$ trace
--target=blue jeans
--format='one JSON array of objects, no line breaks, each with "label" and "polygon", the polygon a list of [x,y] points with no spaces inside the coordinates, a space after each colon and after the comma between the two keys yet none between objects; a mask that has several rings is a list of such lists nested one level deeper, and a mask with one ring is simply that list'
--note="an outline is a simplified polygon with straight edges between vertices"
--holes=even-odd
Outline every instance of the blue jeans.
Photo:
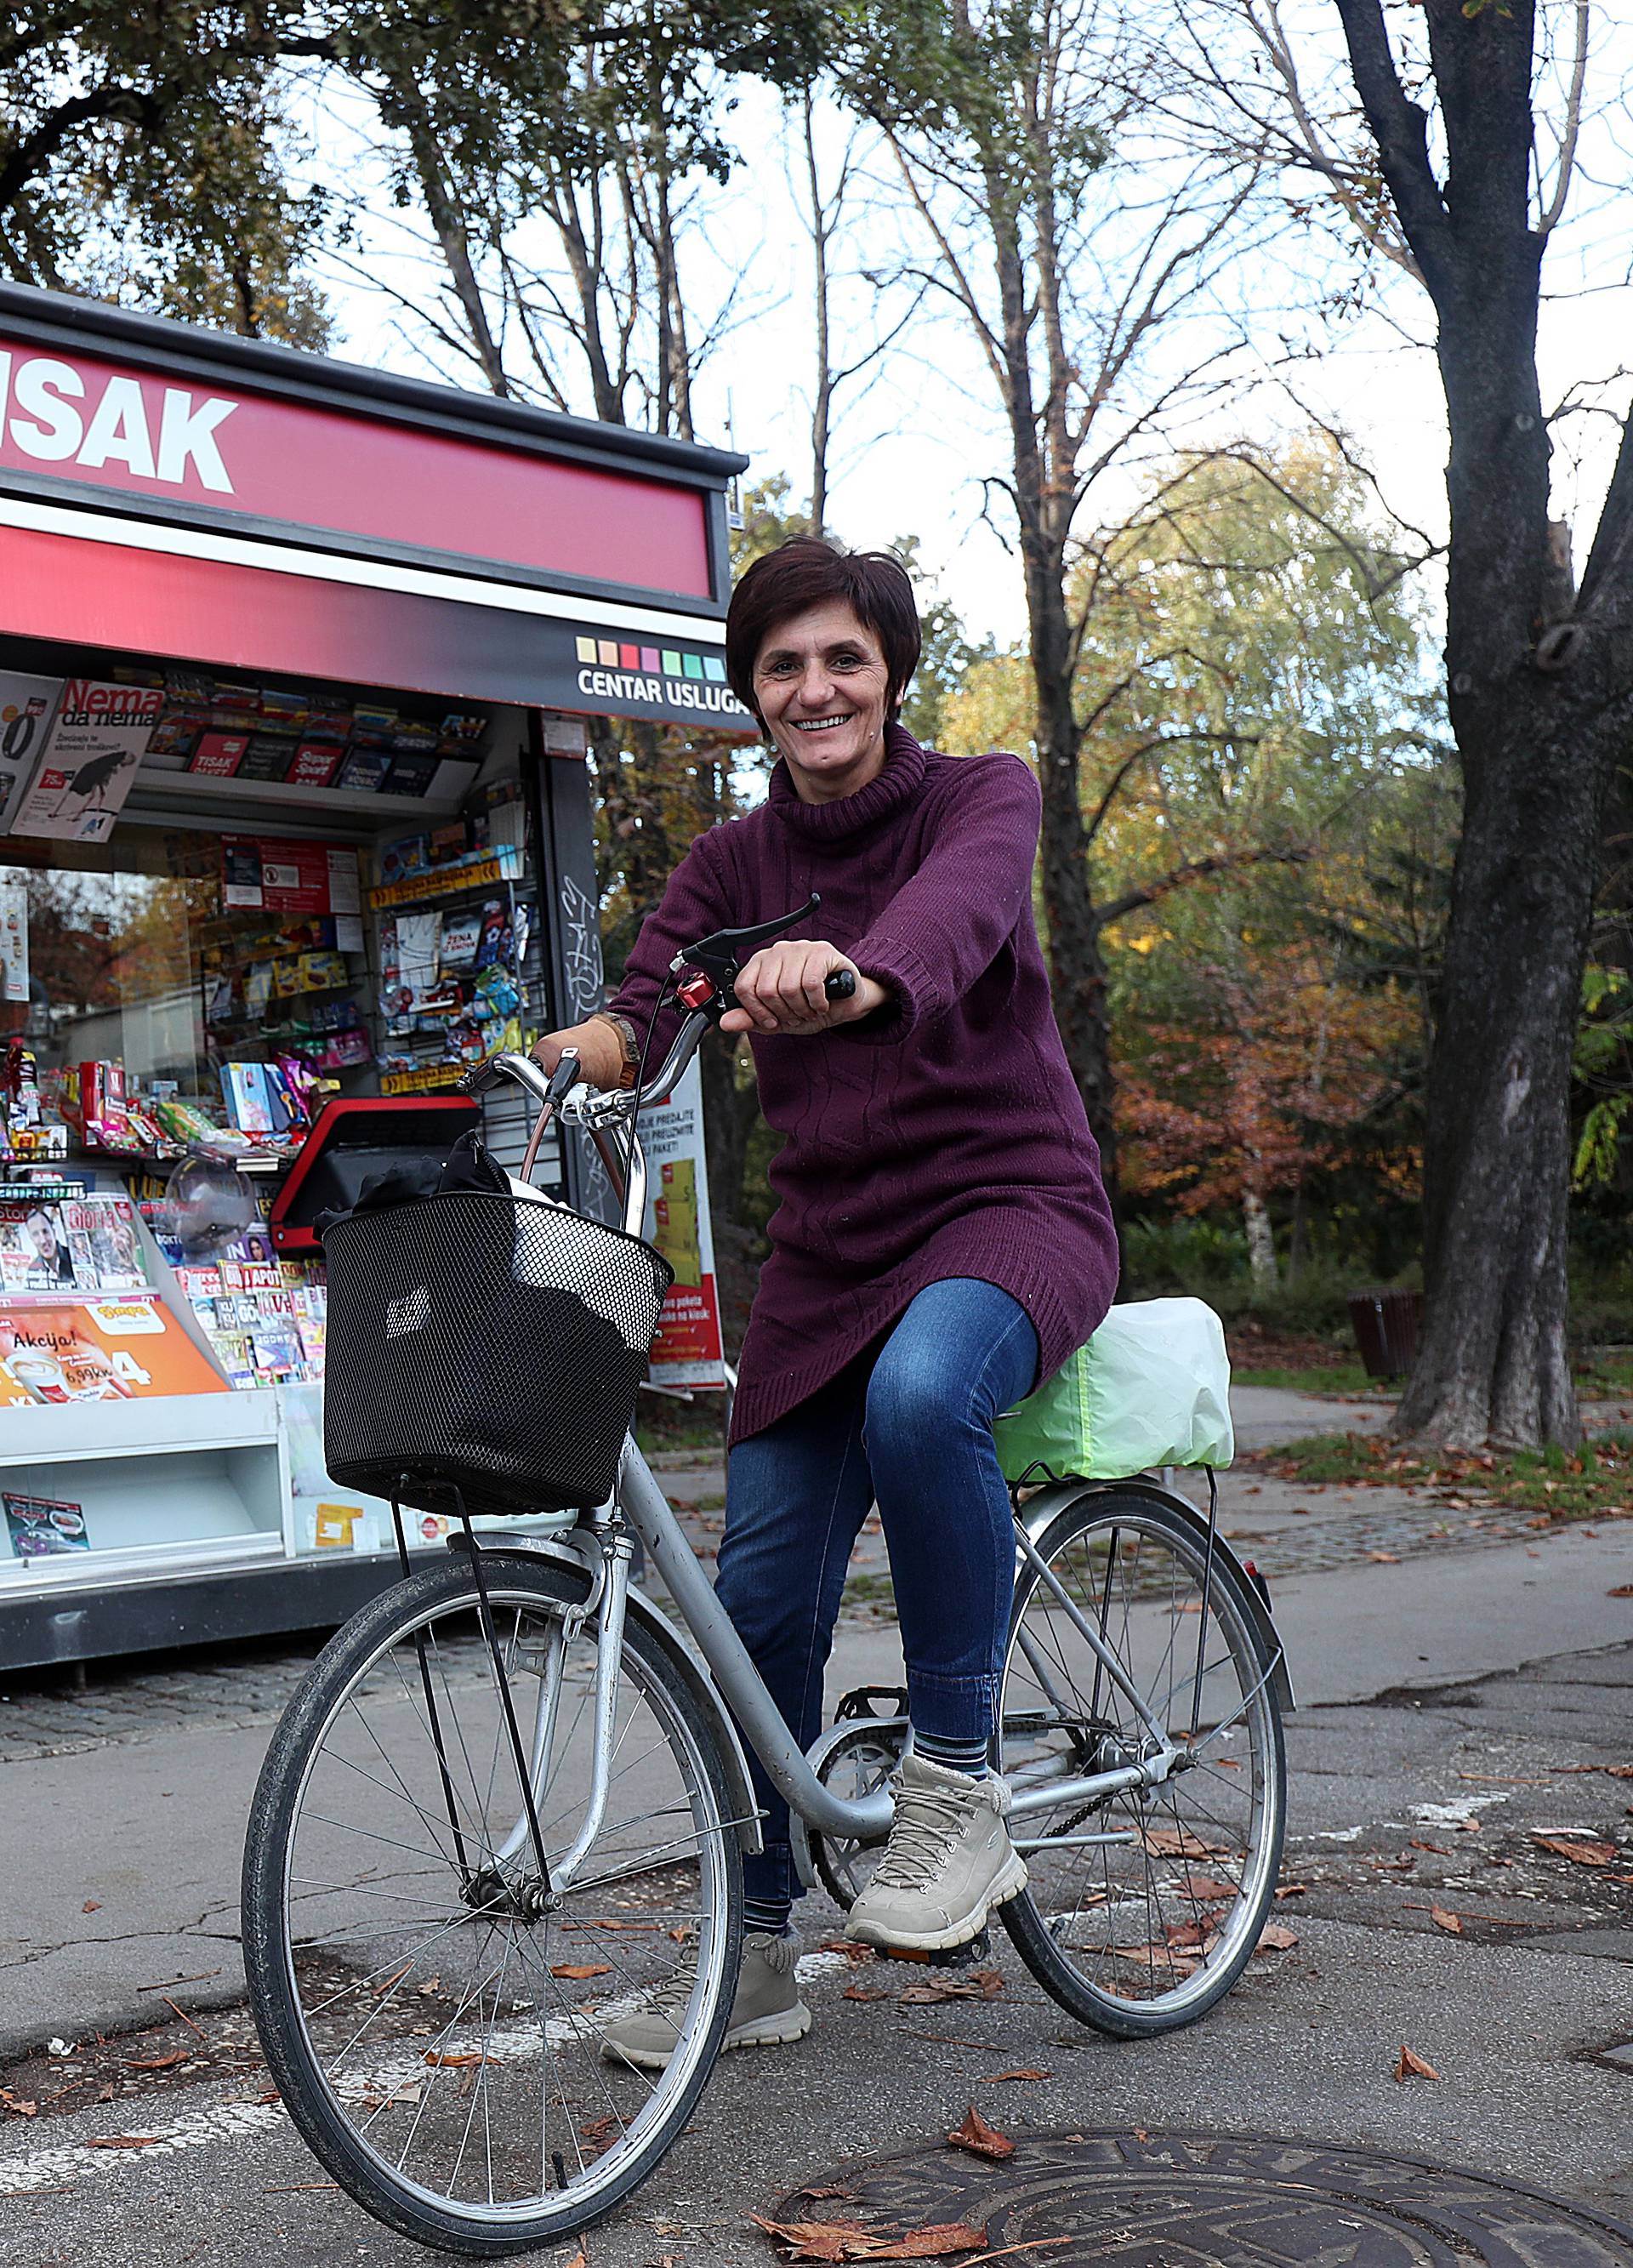
[{"label": "blue jeans", "polygon": [[[989,1739],[1012,1594],[1014,1549],[1010,1501],[992,1440],[993,1418],[1033,1389],[1040,1353],[1028,1315],[1009,1294],[980,1279],[955,1278],[934,1283],[916,1296],[881,1345],[766,1431],[735,1447],[729,1460],[725,1528],[718,1557],[717,1593],[801,1748],[808,1749],[821,1731],[824,1674],[853,1543],[877,1499],[888,1550],[906,1667],[911,1721],[920,1732],[950,1740]],[[765,1809],[765,1849],[744,1867],[748,1896],[770,1899],[798,1896],[784,1801],[751,1756],[755,1795]]]}]

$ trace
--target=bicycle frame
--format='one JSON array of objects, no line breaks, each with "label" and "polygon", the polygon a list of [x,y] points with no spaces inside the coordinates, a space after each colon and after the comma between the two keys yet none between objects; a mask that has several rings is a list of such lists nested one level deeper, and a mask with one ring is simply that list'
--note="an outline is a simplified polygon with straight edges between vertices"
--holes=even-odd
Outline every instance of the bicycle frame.
[{"label": "bicycle frame", "polygon": [[[833,1838],[868,1842],[882,1839],[889,1830],[894,1805],[887,1789],[846,1799],[825,1786],[782,1716],[632,1437],[627,1441],[617,1493],[574,1531],[604,1555],[604,1577],[596,1609],[600,1623],[593,1762],[584,1826],[570,1850],[548,1864],[548,1887],[554,1893],[564,1888],[589,1848],[604,1812],[611,1769],[618,1671],[629,1581],[629,1529],[643,1543],[712,1676],[711,1693],[727,1742],[733,1721],[805,1827]],[[1018,1522],[1018,1546],[1144,1725],[1152,1753],[1126,1766],[1090,1775],[1050,1774],[1019,1779],[1011,1787],[1011,1820],[1065,1807],[1083,1808],[1128,1790],[1160,1785],[1189,1752],[1170,1740],[1104,1638],[1073,1601]],[[609,1133],[636,1100],[627,1092],[587,1097],[563,1114],[591,1131],[619,1186],[625,1179]],[[527,1057],[494,1057],[469,1082],[474,1087],[495,1075],[510,1077],[533,1094],[546,1112],[559,1106],[545,1072]],[[668,1092],[690,1060],[708,1019],[696,1012],[687,1019],[663,1065],[638,1098],[643,1102]],[[624,1226],[639,1235],[644,1219],[647,1171],[637,1138],[629,1143]],[[542,1688],[526,1777],[538,1800],[548,1760],[549,1696]],[[522,1819],[497,1854],[505,1861],[517,1858],[529,1838],[529,1822]],[[526,1534],[506,1539],[511,1548],[527,1549]],[[529,1160],[536,1154],[543,1119],[530,1142]]]}]

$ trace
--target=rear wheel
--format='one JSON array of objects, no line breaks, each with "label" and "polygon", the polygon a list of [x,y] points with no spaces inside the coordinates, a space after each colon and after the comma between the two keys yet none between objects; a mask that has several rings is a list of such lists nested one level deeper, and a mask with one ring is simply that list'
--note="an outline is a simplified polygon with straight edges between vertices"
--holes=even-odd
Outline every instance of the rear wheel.
[{"label": "rear wheel", "polygon": [[1086,1490],[1056,1517],[1035,1545],[1060,1592],[1026,1560],[1020,1565],[1001,1693],[1001,1768],[1014,1789],[1124,1768],[1156,1750],[1150,1726],[1088,1643],[1084,1624],[1096,1631],[1154,1722],[1184,1753],[1163,1784],[1018,1816],[1011,1830],[1029,1867],[1029,1889],[998,1911],[1026,1966],[1064,2007],[1096,2029],[1120,2037],[1151,2035],[1195,2021],[1232,1987],[1255,1949],[1274,1899],[1285,1826],[1285,1763],[1280,1712],[1261,1627],[1238,1572],[1215,1555],[1203,1611],[1206,1533],[1159,1498],[1114,1490]]},{"label": "rear wheel", "polygon": [[[327,2169],[375,2218],[424,2244],[481,2256],[522,2252],[571,2236],[614,2207],[651,2171],[688,2117],[719,2048],[735,1986],[742,1919],[740,1854],[714,1729],[663,1641],[632,1617],[625,1632],[607,1800],[600,1830],[564,1891],[539,1905],[530,1833],[493,1659],[479,1629],[475,1580],[467,1559],[415,1574],[368,1605],[328,1644],[291,1705],[270,1748],[254,1805],[245,1861],[244,1943],[252,1999],[271,2071],[295,2124]],[[592,1743],[598,1625],[575,1615],[586,1580],[551,1563],[495,1552],[482,1558],[504,1668],[532,1777],[546,1857],[559,1860],[584,1826]],[[607,2028],[687,1951],[698,1956],[675,2053],[662,2071],[637,2070],[602,2053]]]}]

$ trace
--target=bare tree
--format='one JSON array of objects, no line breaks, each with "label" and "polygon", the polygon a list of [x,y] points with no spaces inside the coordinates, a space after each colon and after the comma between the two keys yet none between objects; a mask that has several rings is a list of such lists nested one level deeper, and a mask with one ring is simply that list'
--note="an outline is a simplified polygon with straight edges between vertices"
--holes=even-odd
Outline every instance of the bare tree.
[{"label": "bare tree", "polygon": [[1121,10],[1105,0],[1040,0],[979,15],[967,0],[906,20],[883,15],[846,76],[849,98],[879,126],[893,155],[922,255],[910,263],[971,336],[1004,424],[1007,468],[988,484],[989,506],[1019,550],[1026,603],[1043,811],[1041,876],[1057,1019],[1108,1174],[1114,1184],[1114,1086],[1100,933],[1114,911],[1100,903],[1094,878],[1094,838],[1118,779],[1092,814],[1084,773],[1106,703],[1080,696],[1078,671],[1096,583],[1081,571],[1098,494],[1171,447],[1186,418],[1221,395],[1237,335],[1214,290],[1247,235],[1254,171],[1235,149],[1177,173],[1147,136],[1145,63]]},{"label": "bare tree", "polygon": [[1224,0],[1212,23],[1246,34],[1265,68],[1244,75],[1200,19],[1215,85],[1258,134],[1273,120],[1286,159],[1313,179],[1330,210],[1421,286],[1431,305],[1450,436],[1445,666],[1448,709],[1464,781],[1464,807],[1429,1081],[1423,1239],[1428,1300],[1423,1336],[1398,1419],[1401,1432],[1458,1447],[1576,1441],[1579,1429],[1568,1353],[1567,1201],[1570,1163],[1570,1083],[1604,799],[1633,716],[1633,427],[1622,419],[1617,455],[1578,587],[1550,495],[1551,432],[1538,371],[1538,325],[1547,256],[1576,184],[1593,99],[1590,0],[1540,11],[1532,0],[1433,0],[1387,17],[1381,0],[1335,0],[1350,84],[1325,81],[1313,29],[1290,33],[1273,0]]},{"label": "bare tree", "polygon": [[875,372],[923,305],[923,288],[892,291],[879,274],[844,257],[864,246],[876,219],[876,189],[855,121],[842,136],[826,184],[822,127],[825,122],[815,90],[808,85],[790,105],[798,144],[791,154],[791,184],[812,249],[811,530],[820,534],[827,527],[838,395],[865,372]]}]

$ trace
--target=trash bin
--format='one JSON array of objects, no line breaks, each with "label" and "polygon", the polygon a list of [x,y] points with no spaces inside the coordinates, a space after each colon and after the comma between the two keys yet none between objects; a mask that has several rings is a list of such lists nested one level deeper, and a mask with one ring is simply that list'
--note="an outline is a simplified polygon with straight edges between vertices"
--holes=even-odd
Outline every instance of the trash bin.
[{"label": "trash bin", "polygon": [[1423,1305],[1423,1293],[1414,1290],[1384,1290],[1351,1294],[1347,1302],[1354,1335],[1369,1378],[1380,1379],[1403,1375],[1411,1368],[1416,1355]]}]

